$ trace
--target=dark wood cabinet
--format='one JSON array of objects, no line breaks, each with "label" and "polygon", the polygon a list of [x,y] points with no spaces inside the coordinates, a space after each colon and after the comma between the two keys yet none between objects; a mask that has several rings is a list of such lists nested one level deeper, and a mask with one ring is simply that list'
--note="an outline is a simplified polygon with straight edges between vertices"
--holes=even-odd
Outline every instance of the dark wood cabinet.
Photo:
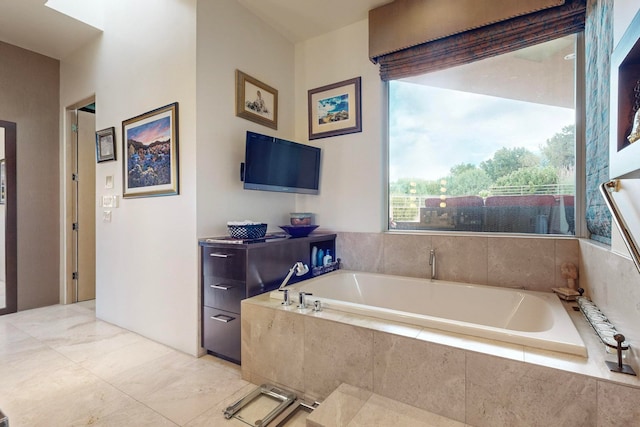
[{"label": "dark wood cabinet", "polygon": [[301,277],[294,277],[289,281],[292,283],[312,277],[312,268],[311,254],[314,246],[324,252],[330,250],[335,260],[336,255],[335,245],[336,234],[317,234],[299,238],[273,237],[255,242],[229,242],[222,238],[199,239],[201,251],[202,345],[209,353],[236,363],[241,364],[240,347],[241,321],[240,300],[277,289],[295,263],[301,261],[310,267],[309,273]]}]

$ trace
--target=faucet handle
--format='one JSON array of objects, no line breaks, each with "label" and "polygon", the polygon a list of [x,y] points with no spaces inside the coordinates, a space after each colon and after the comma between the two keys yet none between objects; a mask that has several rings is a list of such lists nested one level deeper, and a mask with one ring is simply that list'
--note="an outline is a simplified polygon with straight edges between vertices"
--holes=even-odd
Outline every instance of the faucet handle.
[{"label": "faucet handle", "polygon": [[300,309],[306,309],[306,296],[313,295],[312,293],[309,293],[301,291],[300,293],[299,291],[299,304],[297,307]]},{"label": "faucet handle", "polygon": [[281,304],[285,306],[288,306],[292,304],[290,299],[289,290],[290,289],[281,289],[278,291],[284,292],[283,301]]}]

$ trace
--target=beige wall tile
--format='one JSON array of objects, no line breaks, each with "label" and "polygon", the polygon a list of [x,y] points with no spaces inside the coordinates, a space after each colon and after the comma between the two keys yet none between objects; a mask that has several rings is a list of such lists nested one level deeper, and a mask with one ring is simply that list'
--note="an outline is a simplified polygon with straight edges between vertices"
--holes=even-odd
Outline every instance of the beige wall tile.
[{"label": "beige wall tile", "polygon": [[[243,378],[255,382],[254,379],[266,380],[275,384],[281,384],[297,390],[304,390],[303,375],[304,322],[303,317],[295,313],[243,303],[242,308],[243,336],[242,350]],[[250,373],[250,378],[246,378],[246,372]]]},{"label": "beige wall tile", "polygon": [[580,286],[580,254],[578,241],[574,239],[555,239],[555,266],[554,270],[555,280],[555,287],[568,287],[567,280],[562,277],[561,267],[564,262],[568,262],[574,264],[578,270],[578,279],[576,282],[576,288]]},{"label": "beige wall tile", "polygon": [[383,396],[459,421],[465,421],[465,351],[389,334],[376,332],[374,336],[374,392]]},{"label": "beige wall tile", "polygon": [[364,233],[342,232],[337,234],[336,245],[337,256],[341,259],[341,268],[358,271],[362,271],[379,273],[383,271],[383,233]]},{"label": "beige wall tile", "polygon": [[[579,242],[580,252],[580,284],[586,291],[586,295],[592,299],[629,342],[640,342],[640,330],[638,326],[640,322],[640,276],[631,260],[611,252],[609,247],[589,241],[581,238]],[[629,363],[636,366],[640,363],[640,351],[633,345],[630,352],[627,356],[634,361]]]},{"label": "beige wall tile", "polygon": [[432,236],[432,246],[436,250],[437,260],[437,278],[440,279],[460,282],[480,284],[487,284],[488,266],[488,240],[486,237],[452,236]]},{"label": "beige wall tile", "polygon": [[373,386],[372,372],[373,358],[373,331],[341,323],[305,316],[304,367],[304,376],[305,392],[325,398],[342,383],[347,383],[366,390],[372,390]]},{"label": "beige wall tile", "polygon": [[539,426],[587,427],[596,425],[596,380],[594,379],[561,371],[469,352],[467,356],[466,382],[467,424],[479,427],[518,426],[522,425]]},{"label": "beige wall tile", "polygon": [[598,426],[629,426],[638,425],[640,418],[640,389],[623,386],[601,381],[599,381],[597,394],[598,416]]},{"label": "beige wall tile", "polygon": [[555,256],[555,243],[552,239],[488,237],[488,283],[492,285],[517,287],[524,286],[527,290],[550,291],[555,284],[554,278]]},{"label": "beige wall tile", "polygon": [[384,266],[383,270],[385,274],[400,275],[411,277],[425,278],[430,277],[429,256],[429,252],[432,247],[432,237],[427,235],[384,234]]}]

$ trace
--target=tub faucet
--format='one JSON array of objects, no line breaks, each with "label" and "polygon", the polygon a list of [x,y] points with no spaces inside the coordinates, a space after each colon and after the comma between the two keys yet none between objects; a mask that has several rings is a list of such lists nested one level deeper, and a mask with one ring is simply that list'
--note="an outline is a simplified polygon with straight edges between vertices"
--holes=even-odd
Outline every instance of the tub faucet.
[{"label": "tub faucet", "polygon": [[309,272],[309,267],[301,262],[296,262],[293,266],[289,271],[287,275],[277,290],[283,290],[283,289],[291,278],[294,273],[298,276],[303,276]]},{"label": "tub faucet", "polygon": [[436,277],[436,250],[431,248],[429,256],[429,265],[431,268],[431,280],[433,281]]}]

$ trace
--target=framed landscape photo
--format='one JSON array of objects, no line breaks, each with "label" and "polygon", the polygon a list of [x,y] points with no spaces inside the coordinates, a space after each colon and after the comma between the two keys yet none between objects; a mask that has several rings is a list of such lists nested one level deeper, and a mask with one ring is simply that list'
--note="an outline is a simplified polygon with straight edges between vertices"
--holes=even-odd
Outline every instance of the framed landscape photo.
[{"label": "framed landscape photo", "polygon": [[135,117],[122,122],[123,156],[123,197],[128,198],[179,194],[178,153],[178,103],[176,102]]},{"label": "framed landscape photo", "polygon": [[255,122],[277,130],[278,112],[278,92],[279,91],[236,69],[236,116]]},{"label": "framed landscape photo", "polygon": [[98,163],[112,160],[116,160],[115,147],[115,127],[111,127],[106,129],[96,132],[96,154]]},{"label": "framed landscape photo", "polygon": [[359,132],[362,132],[361,111],[361,77],[351,79],[314,89],[308,90],[309,140]]}]

